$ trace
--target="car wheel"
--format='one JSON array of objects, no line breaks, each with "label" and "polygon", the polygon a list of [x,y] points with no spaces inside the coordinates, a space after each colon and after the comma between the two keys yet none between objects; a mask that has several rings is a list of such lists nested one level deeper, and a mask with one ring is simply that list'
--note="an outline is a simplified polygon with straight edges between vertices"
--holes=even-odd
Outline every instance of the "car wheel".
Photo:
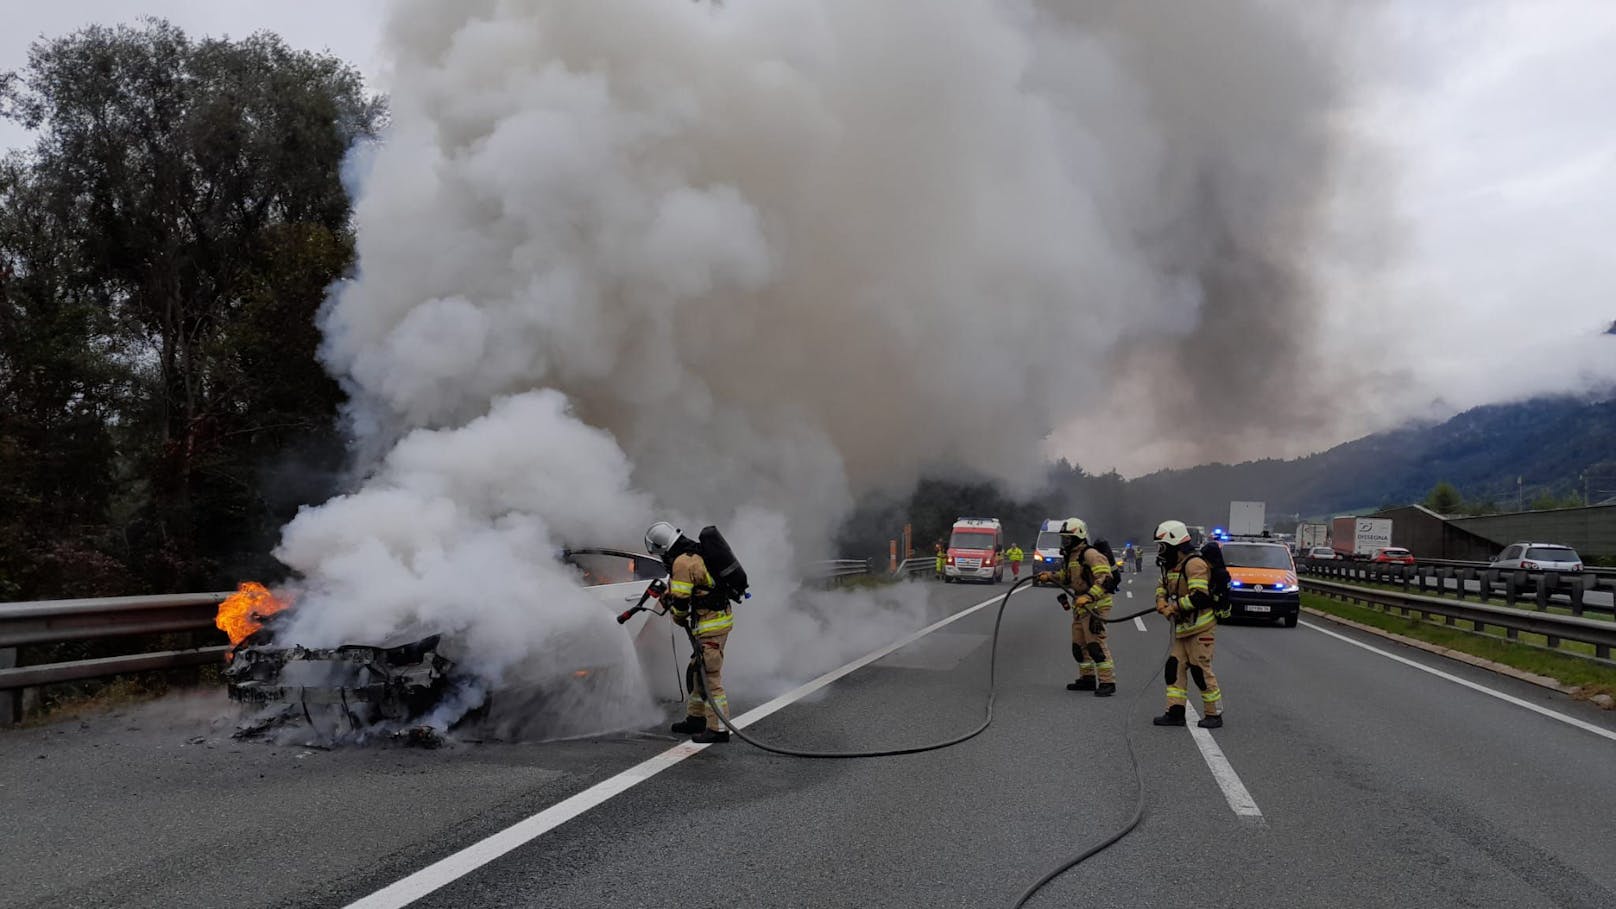
[{"label": "car wheel", "polygon": [[1293,628],[1297,626],[1299,618],[1299,613],[1293,613],[1284,617],[1283,622],[1285,628]]}]

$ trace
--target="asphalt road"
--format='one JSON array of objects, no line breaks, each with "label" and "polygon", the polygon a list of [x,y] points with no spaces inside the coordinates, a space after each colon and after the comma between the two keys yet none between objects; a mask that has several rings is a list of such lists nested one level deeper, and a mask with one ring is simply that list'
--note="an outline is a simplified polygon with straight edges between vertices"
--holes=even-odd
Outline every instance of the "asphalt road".
[{"label": "asphalt road", "polygon": [[[1112,627],[1123,691],[1109,700],[1070,692],[1069,621],[1044,590],[1014,598],[1004,621],[996,721],[984,735],[943,753],[854,761],[808,761],[765,754],[738,742],[697,753],[426,895],[419,907],[793,906],[1005,906],[1040,873],[1128,817],[1136,795],[1123,732],[1131,729],[1145,781],[1146,819],[1131,836],[1046,888],[1034,906],[1616,906],[1616,741],[1405,665],[1310,627],[1220,627],[1216,666],[1226,694],[1228,726],[1210,734],[1261,815],[1240,817],[1190,732],[1149,725],[1161,702],[1162,620]],[[168,702],[120,714],[0,734],[0,808],[15,834],[0,840],[0,904],[28,906],[345,906],[668,749],[673,741],[649,734],[550,744],[327,751],[232,743],[217,721],[218,701]],[[749,727],[752,734],[804,748],[865,748],[914,743],[968,728],[980,719],[993,609],[979,610]],[[1548,691],[1328,625],[1330,631],[1615,733],[1616,717]],[[961,610],[1005,588],[929,585],[939,612]],[[1118,614],[1147,603],[1119,597]],[[735,691],[737,712],[755,706]]]}]

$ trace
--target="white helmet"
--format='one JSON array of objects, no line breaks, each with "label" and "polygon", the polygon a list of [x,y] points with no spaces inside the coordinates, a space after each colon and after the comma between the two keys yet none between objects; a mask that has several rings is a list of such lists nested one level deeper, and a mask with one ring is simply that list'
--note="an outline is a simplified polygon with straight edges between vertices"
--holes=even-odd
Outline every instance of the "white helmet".
[{"label": "white helmet", "polygon": [[1161,523],[1156,530],[1154,538],[1158,543],[1164,543],[1170,546],[1179,546],[1191,540],[1191,536],[1186,525],[1181,521],[1169,520]]},{"label": "white helmet", "polygon": [[1062,523],[1060,534],[1064,536],[1069,536],[1081,541],[1088,541],[1089,533],[1086,523],[1077,517],[1070,517]]},{"label": "white helmet", "polygon": [[682,536],[681,531],[668,522],[660,521],[653,524],[646,532],[644,540],[647,553],[664,559],[667,554]]}]

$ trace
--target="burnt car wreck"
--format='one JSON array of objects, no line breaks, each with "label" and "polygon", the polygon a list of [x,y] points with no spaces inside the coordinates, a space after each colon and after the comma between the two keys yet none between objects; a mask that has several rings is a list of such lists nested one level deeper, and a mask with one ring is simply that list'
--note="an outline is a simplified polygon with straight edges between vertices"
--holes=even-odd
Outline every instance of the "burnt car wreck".
[{"label": "burnt car wreck", "polygon": [[[312,648],[289,641],[298,606],[293,597],[279,597],[259,584],[248,582],[221,604],[217,624],[234,641],[224,672],[229,698],[241,706],[243,716],[234,734],[237,739],[297,739],[308,744],[400,744],[434,746],[449,741],[518,740],[560,738],[593,733],[605,726],[627,728],[646,720],[646,655],[654,660],[657,680],[679,677],[673,632],[635,620],[629,637],[583,623],[552,632],[554,648],[549,656],[483,675],[463,638],[428,625],[397,631],[381,641]],[[599,600],[603,619],[644,595],[642,584],[618,578],[659,574],[660,562],[649,556],[612,550],[585,550],[563,554]],[[583,566],[573,560],[574,554],[630,560],[626,569],[606,563]]]},{"label": "burnt car wreck", "polygon": [[439,652],[440,634],[393,646],[347,645],[329,649],[314,649],[298,646],[282,648],[245,641],[234,650],[225,673],[230,699],[256,710],[236,731],[238,739],[256,736],[289,722],[304,721],[317,732],[335,738],[372,733],[388,733],[421,740],[441,731],[428,721],[460,682],[453,674],[454,663]]}]

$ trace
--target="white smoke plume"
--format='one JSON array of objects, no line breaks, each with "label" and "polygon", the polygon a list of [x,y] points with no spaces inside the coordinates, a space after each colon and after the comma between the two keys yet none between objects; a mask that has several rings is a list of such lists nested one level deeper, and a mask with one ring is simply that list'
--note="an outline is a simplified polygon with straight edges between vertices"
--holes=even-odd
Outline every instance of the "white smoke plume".
[{"label": "white smoke plume", "polygon": [[685,0],[409,0],[395,6],[389,32],[394,122],[383,144],[367,152],[357,205],[359,275],[336,290],[325,320],[328,365],[349,386],[358,449],[374,460],[357,491],[297,517],[277,554],[307,585],[297,635],[322,645],[420,624],[457,631],[478,669],[496,681],[537,662],[617,659],[624,643],[605,611],[551,555],[560,545],[632,544],[655,517],[723,525],[760,592],[740,610],[729,663],[738,686],[805,674],[920,619],[918,596],[900,591],[885,605],[798,591],[793,566],[818,556],[859,494],[907,484],[930,466],[963,466],[1024,488],[1035,481],[1050,430],[1094,415],[1121,343],[1149,338],[1169,347],[1195,330],[1204,309],[1245,313],[1246,334],[1289,330],[1309,299],[1298,270],[1331,154],[1322,121],[1335,94],[1330,33],[1281,3],[1229,2],[1206,8],[989,0],[809,0],[712,4]]}]

